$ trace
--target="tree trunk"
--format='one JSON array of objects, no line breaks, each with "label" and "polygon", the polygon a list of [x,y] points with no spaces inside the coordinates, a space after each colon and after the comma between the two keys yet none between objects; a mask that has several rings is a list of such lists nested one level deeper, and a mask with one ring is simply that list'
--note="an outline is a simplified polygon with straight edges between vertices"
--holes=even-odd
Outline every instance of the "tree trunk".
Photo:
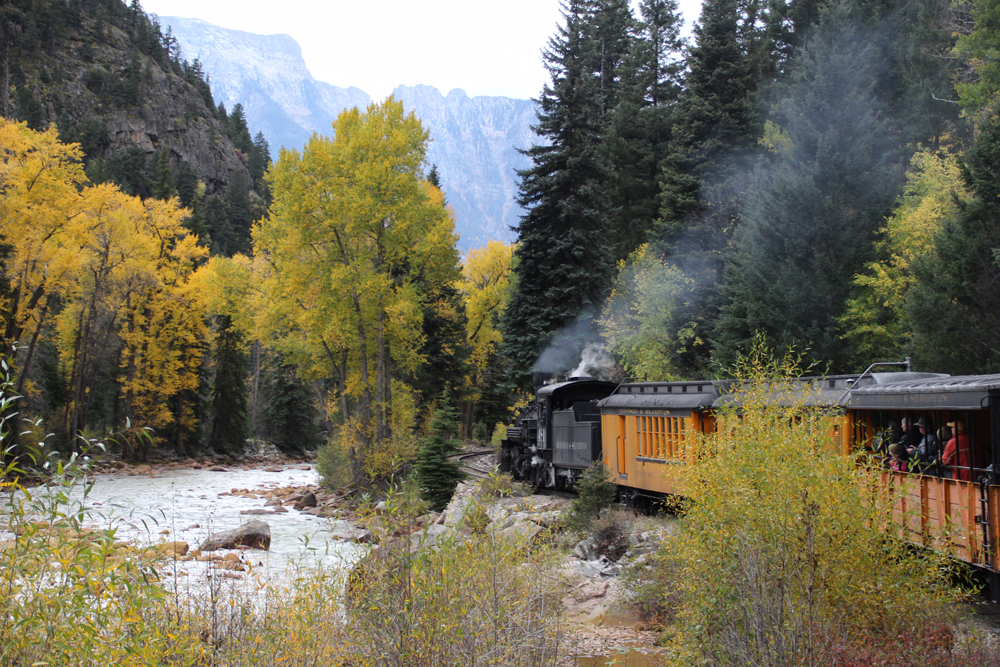
[{"label": "tree trunk", "polygon": [[251,358],[253,379],[252,380],[251,403],[251,439],[255,439],[258,432],[258,399],[260,382],[261,366],[261,341],[255,340],[252,346],[252,351]]},{"label": "tree trunk", "polygon": [[178,455],[183,457],[186,454],[184,446],[183,408],[184,406],[182,395],[178,393],[175,399],[175,450]]},{"label": "tree trunk", "polygon": [[385,422],[384,408],[386,404],[386,393],[385,389],[386,377],[386,371],[385,364],[386,352],[384,319],[385,315],[382,305],[382,298],[379,296],[377,318],[377,346],[376,369],[376,395],[375,412],[376,442],[380,442],[388,438]]},{"label": "tree trunk", "polygon": [[349,420],[350,416],[346,385],[347,377],[348,360],[349,352],[346,348],[341,351],[341,362],[338,367],[339,381],[340,382],[339,389],[342,413],[342,423],[346,424]]}]

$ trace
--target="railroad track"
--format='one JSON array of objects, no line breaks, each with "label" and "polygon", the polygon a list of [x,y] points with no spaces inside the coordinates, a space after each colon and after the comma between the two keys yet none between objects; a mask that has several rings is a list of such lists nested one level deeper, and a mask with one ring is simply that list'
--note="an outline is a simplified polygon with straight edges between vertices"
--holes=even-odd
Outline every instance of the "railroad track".
[{"label": "railroad track", "polygon": [[484,449],[465,453],[449,457],[449,460],[457,461],[460,465],[462,471],[470,476],[482,479],[488,477],[492,470],[492,465],[488,471],[465,463],[464,461],[489,454],[490,455],[494,454],[494,450],[490,449]]}]

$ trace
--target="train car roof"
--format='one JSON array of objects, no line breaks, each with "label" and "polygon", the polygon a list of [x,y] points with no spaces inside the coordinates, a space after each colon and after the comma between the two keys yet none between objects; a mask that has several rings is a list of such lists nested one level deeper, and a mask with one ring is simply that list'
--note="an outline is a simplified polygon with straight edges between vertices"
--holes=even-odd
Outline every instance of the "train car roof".
[{"label": "train car roof", "polygon": [[582,390],[588,390],[593,391],[605,389],[608,394],[617,386],[616,383],[598,380],[594,378],[588,378],[584,379],[573,379],[562,382],[544,385],[537,390],[538,397],[547,396],[557,396]]},{"label": "train car roof", "polygon": [[940,374],[924,374],[923,378],[869,385],[852,389],[847,407],[863,409],[959,409],[977,410],[986,408],[985,399],[991,396],[1000,396],[1000,375],[951,376]]},{"label": "train car roof", "polygon": [[[849,374],[793,378],[772,383],[763,399],[769,404],[786,406],[799,405],[811,407],[847,407],[852,393],[869,386],[875,387],[891,383],[947,378],[947,375],[928,373],[902,372],[869,373],[863,377],[859,374]],[[737,387],[733,392],[720,396],[713,407],[734,406],[738,407],[744,404],[744,396]]]},{"label": "train car roof", "polygon": [[[811,407],[833,407],[843,405],[846,401],[847,394],[852,384],[858,380],[860,374],[849,374],[812,377],[791,378],[767,383],[763,397],[764,402],[770,405],[787,406],[801,405]],[[731,392],[721,395],[712,407],[740,407],[744,405],[747,397],[746,393],[740,389],[740,385],[734,383]]]},{"label": "train car roof", "polygon": [[599,402],[601,408],[613,411],[624,409],[654,409],[687,411],[710,407],[719,396],[719,384],[711,381],[691,381],[689,382],[640,382],[623,384],[619,386],[615,393]]}]

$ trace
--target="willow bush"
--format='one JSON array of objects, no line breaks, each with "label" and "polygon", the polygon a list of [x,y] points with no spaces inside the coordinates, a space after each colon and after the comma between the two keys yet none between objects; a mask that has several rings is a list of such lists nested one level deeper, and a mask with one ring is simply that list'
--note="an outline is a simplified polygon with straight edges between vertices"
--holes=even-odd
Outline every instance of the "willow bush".
[{"label": "willow bush", "polygon": [[[347,588],[347,627],[353,667],[436,667],[440,665],[544,667],[555,666],[562,640],[561,611],[553,554],[549,549],[490,524],[486,508],[477,497],[466,508],[455,530],[443,536],[435,534],[436,525],[407,537],[411,501],[399,494],[388,497],[386,510],[367,525],[383,542],[353,570]],[[389,536],[402,533],[403,539],[393,540]]]},{"label": "willow bush", "polygon": [[925,654],[943,623],[946,603],[957,595],[947,585],[944,557],[914,548],[890,536],[890,502],[879,490],[878,469],[835,452],[831,439],[837,411],[806,406],[808,393],[788,392],[788,382],[795,377],[796,358],[773,359],[761,344],[739,364],[737,402],[718,413],[718,433],[689,440],[687,456],[692,463],[673,474],[682,475],[688,501],[676,536],[659,555],[657,567],[670,569],[674,576],[663,592],[676,602],[672,644],[683,664],[796,666],[807,665],[851,664],[852,656],[873,646],[891,646],[893,655]]}]

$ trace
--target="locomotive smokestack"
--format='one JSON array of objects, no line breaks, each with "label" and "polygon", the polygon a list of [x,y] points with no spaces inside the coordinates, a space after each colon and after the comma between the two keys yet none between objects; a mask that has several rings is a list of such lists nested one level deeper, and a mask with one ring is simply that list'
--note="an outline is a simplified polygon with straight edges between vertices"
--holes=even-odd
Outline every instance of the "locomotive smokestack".
[{"label": "locomotive smokestack", "polygon": [[553,373],[549,372],[533,371],[532,374],[532,379],[534,387],[536,391],[553,378]]}]

